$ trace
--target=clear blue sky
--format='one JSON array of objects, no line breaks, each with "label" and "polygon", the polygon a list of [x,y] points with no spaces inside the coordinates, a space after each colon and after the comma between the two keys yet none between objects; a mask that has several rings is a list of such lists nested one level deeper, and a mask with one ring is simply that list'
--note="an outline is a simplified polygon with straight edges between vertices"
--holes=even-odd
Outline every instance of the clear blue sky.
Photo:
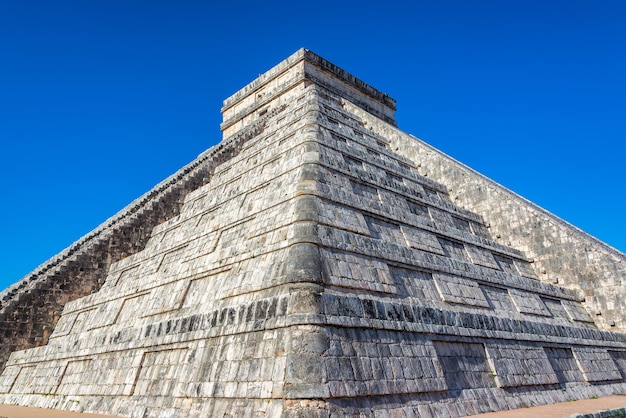
[{"label": "clear blue sky", "polygon": [[0,289],[17,280],[85,234],[220,139],[221,101],[299,48],[308,48],[398,100],[398,126],[622,251],[626,251],[626,198],[624,166],[626,130],[626,2],[622,1],[362,1],[173,1],[91,0],[21,1],[0,0],[0,173],[4,181],[0,204]]}]

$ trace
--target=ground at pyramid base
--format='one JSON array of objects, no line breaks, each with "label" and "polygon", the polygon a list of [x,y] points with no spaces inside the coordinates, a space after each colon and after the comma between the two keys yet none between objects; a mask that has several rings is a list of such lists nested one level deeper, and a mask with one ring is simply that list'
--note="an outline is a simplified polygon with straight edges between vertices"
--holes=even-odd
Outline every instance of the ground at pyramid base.
[{"label": "ground at pyramid base", "polygon": [[301,49],[223,102],[223,140],[86,236],[0,294],[2,329],[0,403],[134,417],[281,416],[285,417],[378,416],[456,417],[626,393],[626,312],[624,308],[626,256],[396,127],[394,100],[308,50]]},{"label": "ground at pyramid base", "polygon": [[[621,418],[626,416],[626,395],[614,395],[606,397],[566,402],[497,412],[493,412],[470,416],[467,418]],[[89,414],[59,410],[0,404],[0,418],[120,418],[115,416],[96,414]]]},{"label": "ground at pyramid base", "polygon": [[121,418],[113,415],[94,414],[78,412],[74,412],[56,409],[28,407],[12,405],[0,404],[0,418]]}]

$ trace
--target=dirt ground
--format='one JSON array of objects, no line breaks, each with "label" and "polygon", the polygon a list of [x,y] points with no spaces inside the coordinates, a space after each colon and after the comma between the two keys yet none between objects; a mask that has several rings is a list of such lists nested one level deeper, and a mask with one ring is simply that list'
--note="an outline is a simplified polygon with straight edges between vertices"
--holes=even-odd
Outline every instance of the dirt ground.
[{"label": "dirt ground", "polygon": [[75,412],[71,412],[59,410],[39,408],[24,407],[11,405],[6,405],[0,404],[0,418],[120,418],[110,415],[92,414]]},{"label": "dirt ground", "polygon": [[475,415],[467,418],[568,418],[575,414],[586,414],[615,409],[626,408],[626,395],[615,395],[601,398],[567,402],[533,407],[514,410],[497,412]]},{"label": "dirt ground", "polygon": [[[568,418],[575,414],[581,414],[599,412],[599,411],[626,408],[626,395],[616,395],[595,399],[583,400],[526,408],[516,410],[496,412],[477,415],[466,418]],[[23,407],[11,405],[4,405],[0,404],[0,418],[120,418],[110,415],[92,414],[37,408]]]}]

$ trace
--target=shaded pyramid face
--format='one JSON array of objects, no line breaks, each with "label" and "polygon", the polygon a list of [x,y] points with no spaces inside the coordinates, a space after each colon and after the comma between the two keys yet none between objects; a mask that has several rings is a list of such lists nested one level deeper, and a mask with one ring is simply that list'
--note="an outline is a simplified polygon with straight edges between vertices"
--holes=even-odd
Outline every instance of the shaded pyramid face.
[{"label": "shaded pyramid face", "polygon": [[420,174],[419,162],[410,159],[394,148],[399,141],[414,141],[393,126],[394,101],[310,52],[302,49],[225,102],[222,145],[232,156],[214,169],[210,182],[187,195],[179,214],[154,228],[143,250],[112,265],[99,292],[66,304],[47,345],[13,353],[0,379],[1,402],[142,417],[251,416],[372,416],[385,413],[412,416],[456,416],[624,392],[626,388],[626,336],[597,329],[576,291],[541,282],[525,253],[495,241],[481,216],[452,203],[446,186]]}]

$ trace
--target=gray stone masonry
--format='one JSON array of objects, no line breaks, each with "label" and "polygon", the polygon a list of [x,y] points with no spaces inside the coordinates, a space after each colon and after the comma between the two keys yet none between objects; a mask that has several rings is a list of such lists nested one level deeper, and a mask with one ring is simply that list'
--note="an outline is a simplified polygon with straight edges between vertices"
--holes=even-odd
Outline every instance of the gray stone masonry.
[{"label": "gray stone masonry", "polygon": [[620,291],[624,256],[394,127],[395,100],[303,48],[223,102],[223,141],[68,249],[2,294],[3,351],[11,354],[0,378],[0,402],[135,417],[281,416],[286,417],[454,417],[626,392],[626,335],[608,330],[620,329],[624,312],[611,297]]},{"label": "gray stone masonry", "polygon": [[454,203],[481,216],[490,234],[498,244],[510,246],[522,251],[532,262],[533,269],[540,280],[580,291],[584,298],[584,306],[592,315],[597,326],[619,332],[626,332],[626,305],[622,302],[626,294],[626,255],[579,229],[441,152],[415,137],[400,131],[395,127],[380,121],[355,106],[355,111],[370,130],[387,139],[391,148],[400,155],[414,162],[414,170],[430,179],[434,179],[446,185],[446,192]]}]

